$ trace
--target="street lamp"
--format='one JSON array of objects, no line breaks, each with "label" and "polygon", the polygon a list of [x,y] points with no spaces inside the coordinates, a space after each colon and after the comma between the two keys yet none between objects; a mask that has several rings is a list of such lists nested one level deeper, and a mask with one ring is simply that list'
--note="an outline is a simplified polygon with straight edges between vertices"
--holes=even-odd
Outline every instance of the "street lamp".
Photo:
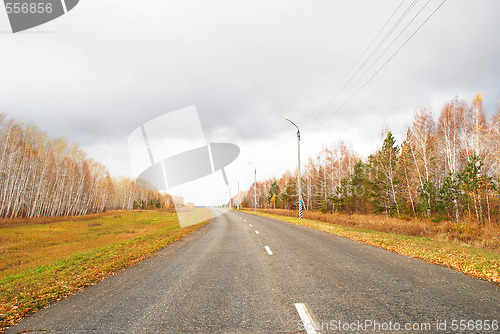
[{"label": "street lamp", "polygon": [[298,175],[297,179],[298,187],[299,207],[299,219],[302,219],[302,205],[301,184],[301,178],[300,157],[300,132],[299,128],[295,123],[285,116],[284,118],[292,124],[297,128],[298,149]]},{"label": "street lamp", "polygon": [[255,183],[254,190],[254,204],[255,212],[257,212],[257,204],[256,187],[256,167],[250,162],[248,163],[254,167],[254,173],[255,171],[254,176]]}]

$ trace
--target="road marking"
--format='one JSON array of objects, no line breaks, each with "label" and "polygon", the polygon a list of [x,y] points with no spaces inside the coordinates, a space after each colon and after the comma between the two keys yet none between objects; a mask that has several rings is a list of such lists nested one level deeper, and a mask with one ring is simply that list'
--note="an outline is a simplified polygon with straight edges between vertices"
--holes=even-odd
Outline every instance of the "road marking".
[{"label": "road marking", "polygon": [[269,245],[268,247],[266,244],[265,249],[269,255],[273,255],[273,254],[270,248],[269,249]]},{"label": "road marking", "polygon": [[255,233],[258,235],[259,233],[256,229]]},{"label": "road marking", "polygon": [[294,303],[295,306],[303,323],[303,325],[305,329],[308,334],[319,334],[314,328],[314,323],[307,309],[303,303]]},{"label": "road marking", "polygon": [[252,227],[252,224],[247,224],[251,227]]},{"label": "road marking", "polygon": [[246,221],[246,219],[242,219],[244,220],[245,223]]}]

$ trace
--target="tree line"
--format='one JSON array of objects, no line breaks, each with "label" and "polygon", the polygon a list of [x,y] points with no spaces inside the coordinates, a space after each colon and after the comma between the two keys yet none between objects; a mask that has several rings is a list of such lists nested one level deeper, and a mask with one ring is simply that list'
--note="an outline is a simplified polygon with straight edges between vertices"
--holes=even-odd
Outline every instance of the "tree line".
[{"label": "tree line", "polygon": [[[481,224],[492,224],[498,221],[500,213],[500,106],[491,119],[486,116],[483,97],[479,92],[470,105],[458,97],[447,102],[435,122],[431,111],[424,107],[417,109],[411,126],[407,128],[403,143],[397,144],[392,132],[387,129],[383,131],[383,142],[381,147],[366,159],[362,159],[350,148],[341,141],[336,147],[325,147],[315,159],[309,159],[305,166],[301,181],[304,209],[353,213],[382,213],[388,216],[411,217],[424,217],[455,220],[472,219]],[[274,178],[253,185],[243,200],[242,206],[253,207],[253,192],[256,185],[258,196],[258,206],[264,208],[280,208],[295,209],[298,205],[296,175],[288,171],[278,179]]]},{"label": "tree line", "polygon": [[134,180],[126,178],[112,178],[107,170],[102,164],[87,157],[86,153],[75,144],[71,145],[61,138],[53,139],[33,125],[24,125],[12,119],[7,119],[6,114],[0,114],[0,218],[82,215],[120,209],[129,210],[167,207],[173,205],[170,196],[151,190],[144,190],[137,186]]}]

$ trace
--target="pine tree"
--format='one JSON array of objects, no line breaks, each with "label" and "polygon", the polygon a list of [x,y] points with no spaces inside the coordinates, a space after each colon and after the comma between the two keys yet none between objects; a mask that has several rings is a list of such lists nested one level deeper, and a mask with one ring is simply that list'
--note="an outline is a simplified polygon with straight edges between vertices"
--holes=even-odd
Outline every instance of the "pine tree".
[{"label": "pine tree", "polygon": [[349,182],[351,188],[350,195],[348,199],[348,205],[351,211],[355,211],[359,212],[366,213],[367,192],[366,190],[367,186],[367,182],[365,178],[365,165],[360,159],[354,166],[354,170]]},{"label": "pine tree", "polygon": [[297,186],[296,178],[290,178],[288,182],[286,183],[284,191],[281,194],[281,200],[283,204],[286,209],[293,209],[297,207],[298,207],[298,203]]},{"label": "pine tree", "polygon": [[483,219],[483,211],[481,203],[480,191],[486,188],[486,185],[489,181],[487,177],[482,173],[482,169],[484,164],[479,157],[475,154],[473,154],[470,161],[461,172],[459,177],[461,186],[463,191],[464,191],[465,195],[469,201],[472,196],[472,201],[474,205],[474,210],[476,218],[479,223],[482,223]]},{"label": "pine tree", "polygon": [[397,187],[400,180],[396,172],[397,160],[398,162],[399,149],[391,132],[388,132],[381,148],[376,157],[376,166],[379,171],[378,177],[375,181],[380,191],[381,200],[387,216],[395,208],[397,213],[400,214],[397,196]]},{"label": "pine tree", "polygon": [[459,220],[459,210],[458,203],[461,203],[461,196],[460,183],[457,177],[450,172],[448,176],[445,179],[438,193],[437,205],[439,210],[447,213],[448,217],[453,218],[458,222]]}]

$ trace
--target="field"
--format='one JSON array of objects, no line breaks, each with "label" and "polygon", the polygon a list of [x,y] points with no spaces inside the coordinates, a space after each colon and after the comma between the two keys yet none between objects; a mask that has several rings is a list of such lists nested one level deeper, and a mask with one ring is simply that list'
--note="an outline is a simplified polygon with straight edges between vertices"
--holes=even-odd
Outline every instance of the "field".
[{"label": "field", "polygon": [[[498,246],[498,231],[487,229],[476,229],[468,225],[463,225],[460,233],[456,231],[457,227],[449,227],[449,223],[435,224],[430,221],[410,221],[373,215],[364,215],[351,216],[339,214],[324,214],[317,212],[304,212],[304,219],[300,220],[296,217],[298,212],[286,210],[262,210],[255,214],[314,228],[362,242],[408,256],[421,259],[431,263],[445,266],[476,278],[490,281],[500,285],[500,252]],[[245,212],[255,213],[249,210]]]},{"label": "field", "polygon": [[[174,211],[115,211],[97,215],[86,216],[8,220],[0,220],[0,330],[17,322],[34,311],[107,277],[126,267],[135,263],[199,228],[200,224],[181,229]],[[373,215],[354,215],[324,214],[317,212],[304,212],[305,220],[296,219],[296,212],[283,210],[266,210],[257,214],[322,230],[433,263],[449,267],[476,278],[488,280],[500,284],[500,258],[498,230],[486,228],[478,228],[471,224],[437,223],[430,221],[410,221]]]},{"label": "field", "polygon": [[17,322],[34,311],[77,291],[84,287],[95,283],[125,267],[135,263],[199,228],[204,223],[181,229],[174,211],[116,211],[99,215],[65,218],[43,218],[31,220],[0,220],[0,330]]}]

